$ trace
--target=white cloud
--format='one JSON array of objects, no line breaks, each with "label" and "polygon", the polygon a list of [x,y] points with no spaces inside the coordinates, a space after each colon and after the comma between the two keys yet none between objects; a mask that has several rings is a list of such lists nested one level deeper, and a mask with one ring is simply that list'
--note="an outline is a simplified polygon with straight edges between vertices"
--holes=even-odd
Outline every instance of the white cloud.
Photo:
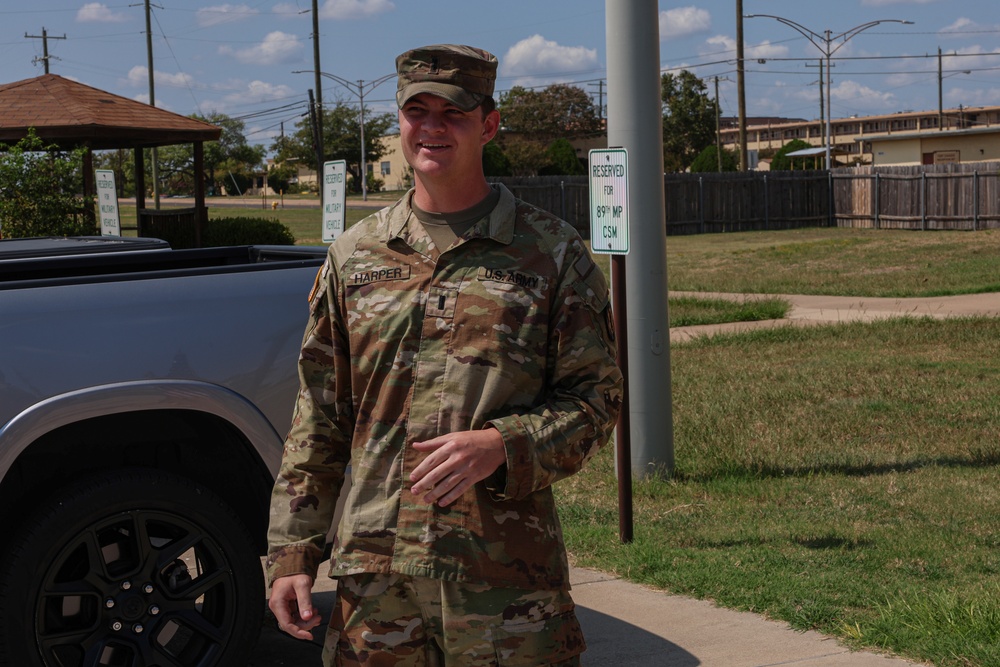
[{"label": "white cloud", "polygon": [[196,12],[196,21],[200,27],[205,27],[249,19],[259,14],[259,11],[246,5],[238,5],[224,4],[215,6],[203,7]]},{"label": "white cloud", "polygon": [[706,10],[692,6],[688,6],[662,11],[659,15],[659,32],[661,40],[665,39],[683,37],[708,31],[711,26],[711,14]]},{"label": "white cloud", "polygon": [[129,17],[123,13],[114,13],[103,3],[94,2],[83,5],[78,11],[76,17],[77,21],[83,23],[91,22],[98,23],[120,23],[128,21]]},{"label": "white cloud", "polygon": [[293,3],[277,3],[272,8],[272,13],[281,18],[294,18],[308,13],[308,11]]},{"label": "white cloud", "polygon": [[831,96],[834,101],[840,102],[852,108],[867,109],[884,109],[888,110],[896,108],[897,102],[895,95],[891,93],[878,91],[853,81],[848,80],[840,82],[831,89]]},{"label": "white cloud", "polygon": [[270,101],[277,100],[294,96],[300,92],[285,84],[272,84],[258,80],[254,80],[248,84],[246,94],[241,98],[243,102],[250,101]]},{"label": "white cloud", "polygon": [[[750,45],[745,45],[744,52],[745,58],[754,59],[762,59],[784,57],[788,55],[789,51],[787,46],[772,44],[768,39],[758,44]],[[713,47],[713,51],[722,51],[736,53],[736,41],[732,38],[724,35],[720,35],[707,39],[706,43]]]},{"label": "white cloud", "polygon": [[226,113],[231,109],[245,106],[249,103],[271,102],[277,100],[281,100],[297,96],[300,92],[285,84],[273,84],[259,80],[254,80],[249,82],[231,79],[220,84],[213,85],[211,89],[226,93],[212,102],[212,108],[214,112]]},{"label": "white cloud", "polygon": [[504,77],[527,77],[544,75],[551,81],[557,81],[561,75],[593,69],[597,66],[597,49],[563,46],[536,34],[513,45],[501,60]]},{"label": "white cloud", "polygon": [[997,50],[987,50],[979,45],[975,45],[951,51],[953,55],[944,52],[942,59],[942,68],[947,71],[958,71],[984,69],[989,69],[995,66],[996,60],[995,55],[987,55],[999,53]]},{"label": "white cloud", "polygon": [[305,48],[303,44],[296,35],[276,31],[268,34],[260,44],[244,49],[237,49],[224,45],[219,47],[219,54],[231,56],[243,64],[287,64],[301,61]]},{"label": "white cloud", "polygon": [[[192,85],[194,80],[190,75],[183,73],[170,73],[157,70],[154,73],[154,86],[185,87]],[[148,87],[148,68],[145,66],[134,66],[129,71],[127,75],[127,80],[130,85],[136,87]],[[148,103],[148,94],[145,101]]]},{"label": "white cloud", "polygon": [[320,9],[320,18],[337,20],[365,18],[392,10],[396,7],[391,0],[326,0]]}]

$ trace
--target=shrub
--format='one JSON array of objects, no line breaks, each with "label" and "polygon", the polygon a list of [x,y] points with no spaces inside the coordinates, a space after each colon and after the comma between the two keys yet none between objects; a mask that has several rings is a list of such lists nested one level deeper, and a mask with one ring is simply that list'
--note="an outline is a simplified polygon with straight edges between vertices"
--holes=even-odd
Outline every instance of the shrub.
[{"label": "shrub", "polygon": [[211,247],[235,245],[294,245],[295,239],[289,228],[276,219],[269,219],[249,217],[226,217],[209,220],[202,239],[202,246]]},{"label": "shrub", "polygon": [[81,148],[66,152],[53,145],[45,145],[32,128],[26,137],[13,146],[0,144],[0,234],[7,238],[59,235],[92,235],[98,232],[96,224],[83,213],[85,205],[93,206],[93,199],[83,199],[76,194],[82,183],[83,158],[85,150]]}]

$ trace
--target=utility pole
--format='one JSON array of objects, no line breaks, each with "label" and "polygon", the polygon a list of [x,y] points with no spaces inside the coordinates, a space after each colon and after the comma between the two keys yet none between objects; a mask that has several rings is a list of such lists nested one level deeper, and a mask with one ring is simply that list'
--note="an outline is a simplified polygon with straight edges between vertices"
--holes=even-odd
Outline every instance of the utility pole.
[{"label": "utility pole", "polygon": [[43,57],[33,59],[33,64],[36,64],[40,60],[43,62],[45,75],[50,73],[50,69],[49,65],[50,57],[48,49],[48,39],[66,39],[66,35],[59,37],[49,37],[46,30],[43,26],[42,31],[42,35],[30,35],[25,32],[25,38],[41,39],[43,43]]},{"label": "utility pole", "polygon": [[746,171],[748,167],[747,135],[745,78],[744,59],[743,4],[742,0],[736,0],[736,10],[737,14],[736,29],[737,71],[739,142],[739,171]]},{"label": "utility pole", "polygon": [[939,131],[943,131],[944,127],[943,122],[943,74],[942,51],[940,47],[938,47],[938,117],[938,127]]},{"label": "utility pole", "polygon": [[721,128],[720,113],[719,90],[719,76],[714,76],[715,100],[716,143],[717,153],[717,165],[719,174],[723,171],[722,162]]},{"label": "utility pole", "polygon": [[[149,93],[149,104],[155,108],[154,64],[151,25],[151,4],[150,0],[145,0],[145,20],[147,44],[147,61]],[[151,173],[153,184],[154,209],[160,210],[160,187],[158,175],[158,154],[157,149],[154,145],[151,149]]]},{"label": "utility pole", "polygon": [[598,86],[598,103],[599,119],[604,120],[604,101],[603,103],[604,95],[604,81],[602,78],[597,84],[591,83],[588,85],[593,86]]},{"label": "utility pole", "polygon": [[[317,168],[317,183],[320,184],[324,158],[323,130],[322,126],[323,120],[323,97],[321,79],[321,70],[319,36],[319,21],[318,0],[312,0],[312,9],[314,76],[314,85],[316,100],[316,116],[317,122],[316,131],[316,139],[318,147],[317,153],[319,162]],[[323,190],[321,185],[320,190],[321,199]]]}]

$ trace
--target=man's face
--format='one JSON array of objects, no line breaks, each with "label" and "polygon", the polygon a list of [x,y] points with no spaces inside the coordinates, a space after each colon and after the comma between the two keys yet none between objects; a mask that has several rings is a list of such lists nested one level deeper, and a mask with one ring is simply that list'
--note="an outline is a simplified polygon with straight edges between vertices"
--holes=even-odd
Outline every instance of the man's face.
[{"label": "man's face", "polygon": [[499,114],[494,111],[484,117],[480,108],[465,112],[443,98],[423,92],[408,100],[399,111],[399,123],[403,153],[406,160],[421,177],[433,179],[453,179],[460,182],[462,178],[481,178],[481,148],[495,135],[499,125]]}]

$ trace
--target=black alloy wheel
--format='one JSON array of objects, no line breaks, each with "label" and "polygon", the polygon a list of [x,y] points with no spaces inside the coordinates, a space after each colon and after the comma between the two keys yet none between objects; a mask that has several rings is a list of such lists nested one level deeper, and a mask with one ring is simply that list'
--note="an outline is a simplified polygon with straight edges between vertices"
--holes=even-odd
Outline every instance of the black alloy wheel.
[{"label": "black alloy wheel", "polygon": [[216,495],[189,480],[155,470],[111,472],[70,488],[35,513],[14,538],[0,574],[0,664],[43,667],[244,667],[261,627],[264,595],[260,562],[247,531],[235,513]]}]

